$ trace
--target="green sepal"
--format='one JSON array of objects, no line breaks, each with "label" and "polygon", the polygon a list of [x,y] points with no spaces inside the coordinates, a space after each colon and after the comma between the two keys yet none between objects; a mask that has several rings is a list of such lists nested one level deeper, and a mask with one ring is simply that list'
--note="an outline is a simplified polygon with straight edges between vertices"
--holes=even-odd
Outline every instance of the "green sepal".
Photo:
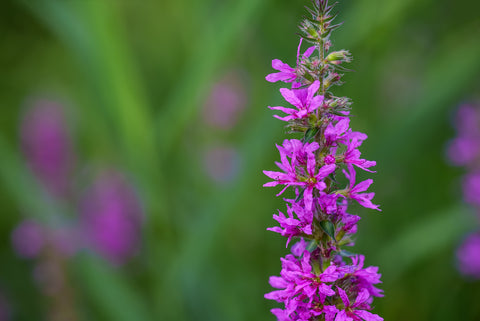
[{"label": "green sepal", "polygon": [[335,228],[334,224],[330,221],[326,220],[324,220],[320,222],[320,226],[324,232],[334,240],[335,240]]},{"label": "green sepal", "polygon": [[297,197],[295,201],[295,202],[299,202],[303,196],[305,189],[302,189],[298,196]]},{"label": "green sepal", "polygon": [[313,141],[312,140],[315,136],[318,133],[319,129],[318,127],[310,127],[305,133],[304,138],[303,136],[303,141],[304,143],[309,142]]},{"label": "green sepal", "polygon": [[315,250],[318,246],[317,242],[315,240],[311,240],[313,241],[310,241],[306,248],[307,251],[311,252]]}]

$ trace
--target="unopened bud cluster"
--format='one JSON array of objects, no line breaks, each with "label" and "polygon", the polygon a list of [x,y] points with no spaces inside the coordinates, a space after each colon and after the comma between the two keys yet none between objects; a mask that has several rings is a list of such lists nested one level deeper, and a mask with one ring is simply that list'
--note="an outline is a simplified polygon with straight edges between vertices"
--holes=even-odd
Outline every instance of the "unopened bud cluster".
[{"label": "unopened bud cluster", "polygon": [[[299,139],[286,139],[282,145],[277,145],[280,154],[279,171],[263,171],[272,180],[263,186],[283,185],[283,189],[277,196],[289,188],[296,194],[292,199],[286,199],[286,215],[280,211],[272,217],[280,224],[268,229],[287,237],[287,247],[293,238],[297,241],[291,248],[291,254],[281,259],[282,269],[280,276],[271,276],[270,283],[276,290],[265,295],[265,297],[283,303],[283,307],[271,311],[280,321],[303,320],[347,321],[352,320],[379,321],[384,319],[370,312],[374,297],[382,296],[382,292],[375,285],[381,282],[377,267],[364,267],[364,255],[356,255],[344,249],[353,245],[360,217],[347,212],[350,203],[357,203],[364,207],[379,210],[379,206],[372,203],[374,193],[366,192],[372,182],[372,178],[356,183],[356,168],[370,172],[376,162],[363,159],[359,150],[367,135],[350,129],[350,112],[351,100],[345,97],[335,97],[331,91],[332,86],[342,84],[342,72],[349,70],[342,65],[351,62],[351,55],[347,50],[329,51],[332,45],[330,38],[331,32],[342,24],[334,24],[333,5],[328,5],[328,0],[315,0],[312,8],[307,8],[310,15],[300,24],[301,38],[297,53],[297,62],[294,68],[277,59],[272,61],[272,67],[278,71],[265,77],[270,82],[282,81],[291,84],[291,88],[281,88],[280,92],[291,107],[276,106],[268,108],[283,113],[274,117],[286,122],[289,133],[297,133]],[[302,53],[302,39],[314,45]]]}]

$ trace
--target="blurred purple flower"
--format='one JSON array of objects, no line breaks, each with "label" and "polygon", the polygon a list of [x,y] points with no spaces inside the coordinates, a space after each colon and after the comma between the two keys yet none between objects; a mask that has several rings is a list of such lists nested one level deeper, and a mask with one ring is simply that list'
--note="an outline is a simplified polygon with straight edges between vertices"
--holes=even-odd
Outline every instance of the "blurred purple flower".
[{"label": "blurred purple flower", "polygon": [[113,171],[108,171],[102,173],[88,190],[82,201],[80,210],[81,216],[82,228],[87,245],[91,246],[102,256],[114,264],[120,265],[124,263],[135,254],[139,247],[142,217],[142,209],[138,198],[133,188],[121,173]]},{"label": "blurred purple flower", "polygon": [[472,234],[466,238],[461,246],[457,250],[458,267],[461,273],[468,276],[480,279],[480,235],[476,234]]},{"label": "blurred purple flower", "polygon": [[231,129],[235,125],[238,120],[240,112],[245,108],[246,102],[246,90],[243,84],[241,77],[238,72],[230,72],[223,77],[220,81],[215,84],[211,90],[206,102],[203,115],[205,123],[210,126],[225,130]]},{"label": "blurred purple flower", "polygon": [[476,138],[470,137],[463,137],[461,136],[454,139],[450,142],[447,150],[447,154],[450,160],[454,165],[459,166],[468,165],[476,160],[479,154],[480,148],[480,137]]},{"label": "blurred purple flower", "polygon": [[37,258],[47,246],[56,250],[57,253],[66,257],[69,257],[75,254],[79,246],[79,241],[78,232],[76,227],[68,227],[50,228],[42,225],[34,220],[26,219],[17,226],[12,233],[11,238],[13,247],[18,256],[27,259]]},{"label": "blurred purple flower", "polygon": [[64,196],[68,193],[69,174],[72,168],[73,156],[70,139],[66,125],[63,109],[58,103],[46,100],[37,100],[31,108],[27,110],[22,120],[21,127],[21,142],[22,150],[26,158],[34,173],[49,192],[57,196]]},{"label": "blurred purple flower", "polygon": [[233,180],[238,173],[240,165],[240,156],[238,152],[234,147],[228,146],[217,145],[209,147],[205,152],[204,157],[204,167],[209,177],[214,181],[218,183],[225,183],[229,181]]},{"label": "blurred purple flower", "polygon": [[477,107],[471,104],[464,104],[459,107],[455,119],[455,126],[459,134],[463,136],[463,135],[480,137],[480,112]]},{"label": "blurred purple flower", "polygon": [[470,204],[477,206],[480,206],[480,173],[479,171],[467,174],[463,181],[463,192],[465,201]]},{"label": "blurred purple flower", "polygon": [[20,257],[30,259],[38,257],[44,248],[45,246],[45,236],[43,227],[38,223],[32,220],[25,220],[16,227],[12,233],[11,238],[12,244],[15,251]]}]

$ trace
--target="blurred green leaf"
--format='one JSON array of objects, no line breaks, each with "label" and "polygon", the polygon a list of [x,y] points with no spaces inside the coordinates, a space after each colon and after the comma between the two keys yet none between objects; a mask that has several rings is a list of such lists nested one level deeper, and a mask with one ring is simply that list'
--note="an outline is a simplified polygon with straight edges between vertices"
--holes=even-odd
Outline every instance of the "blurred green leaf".
[{"label": "blurred green leaf", "polygon": [[245,26],[253,23],[253,17],[260,14],[268,1],[244,0],[238,0],[231,3],[211,21],[205,21],[206,29],[196,42],[193,56],[185,65],[184,76],[180,78],[182,82],[178,84],[159,114],[158,123],[159,136],[163,138],[162,154],[167,154],[175,144],[190,120],[194,118],[199,109],[199,102],[206,96],[211,82],[222,60],[227,52],[228,47],[235,43]]},{"label": "blurred green leaf", "polygon": [[414,156],[420,148],[424,148],[425,141],[429,139],[434,127],[438,125],[445,116],[446,109],[452,108],[456,103],[456,97],[469,88],[469,84],[477,78],[480,72],[480,42],[470,36],[469,31],[473,26],[468,26],[446,38],[443,43],[439,44],[436,51],[437,55],[426,62],[429,66],[423,77],[423,92],[420,100],[414,105],[394,116],[385,125],[381,131],[383,138],[381,145],[376,150],[381,153],[382,159],[396,157],[401,154],[403,159]]},{"label": "blurred green leaf", "polygon": [[333,240],[335,240],[335,228],[332,222],[330,221],[325,220],[320,222],[320,225],[323,231]]},{"label": "blurred green leaf", "polygon": [[476,224],[469,208],[462,206],[457,206],[446,210],[434,213],[430,213],[427,218],[421,221],[416,221],[403,230],[398,232],[398,236],[394,238],[389,244],[385,245],[383,249],[379,251],[374,261],[381,262],[383,275],[392,280],[397,279],[412,266],[415,264],[419,264],[427,258],[431,257],[448,247],[454,242],[457,242],[461,236],[478,224]]},{"label": "blurred green leaf", "polygon": [[31,216],[48,224],[55,224],[59,217],[56,215],[61,213],[61,212],[46,192],[42,189],[37,181],[32,175],[29,169],[24,162],[11,148],[6,142],[4,138],[0,135],[0,176],[6,188],[22,210],[22,214]]},{"label": "blurred green leaf", "polygon": [[93,299],[93,304],[112,321],[143,321],[154,320],[150,316],[144,299],[140,293],[140,290],[132,287],[127,280],[116,268],[107,266],[106,262],[102,261],[94,256],[85,254],[76,260],[75,269],[77,277],[80,279],[80,283],[89,298]]}]

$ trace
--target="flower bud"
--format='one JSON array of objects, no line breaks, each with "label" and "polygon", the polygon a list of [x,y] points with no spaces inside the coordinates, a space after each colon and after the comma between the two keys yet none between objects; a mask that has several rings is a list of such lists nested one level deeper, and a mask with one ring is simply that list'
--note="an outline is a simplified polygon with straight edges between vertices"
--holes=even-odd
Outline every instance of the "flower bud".
[{"label": "flower bud", "polygon": [[326,61],[337,65],[342,63],[345,62],[349,63],[352,61],[352,57],[349,51],[347,50],[339,50],[341,51],[336,51],[332,52],[326,57]]}]

